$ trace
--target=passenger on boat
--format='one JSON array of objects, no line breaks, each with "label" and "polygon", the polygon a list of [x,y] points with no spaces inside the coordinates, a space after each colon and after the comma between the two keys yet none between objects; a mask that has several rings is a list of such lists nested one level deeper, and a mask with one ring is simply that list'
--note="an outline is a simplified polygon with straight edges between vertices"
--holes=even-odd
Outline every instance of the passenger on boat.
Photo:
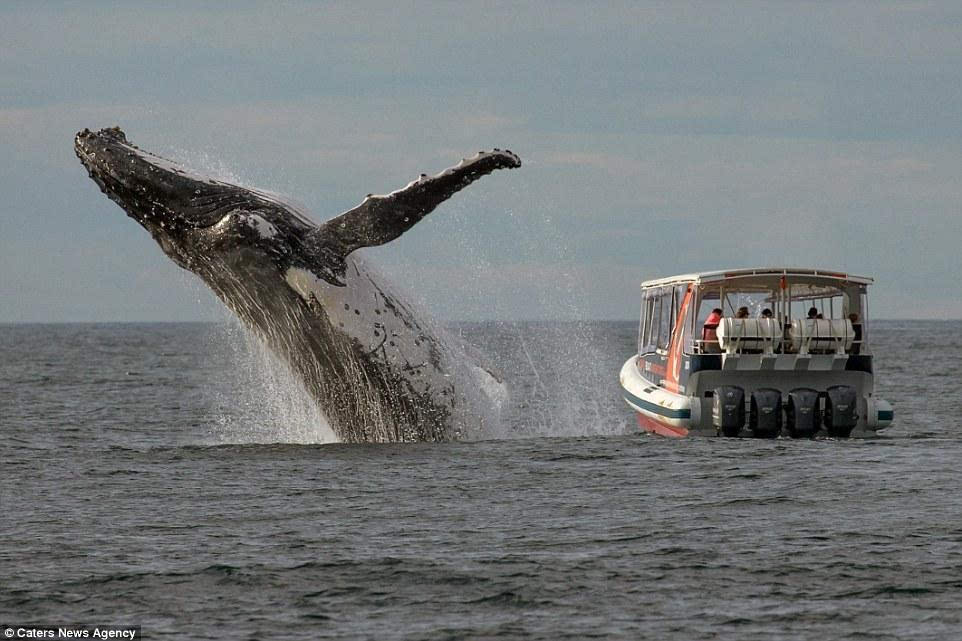
[{"label": "passenger on boat", "polygon": [[760,317],[763,318],[771,318],[773,317],[773,313],[771,309],[767,308],[766,308],[762,310]]},{"label": "passenger on boat", "polygon": [[703,328],[703,350],[706,352],[712,352],[719,353],[720,349],[716,330],[721,321],[723,312],[722,308],[714,308],[706,319]]},{"label": "passenger on boat", "polygon": [[808,311],[807,316],[808,319],[813,319],[817,318],[818,314],[818,311],[816,307],[812,306]]},{"label": "passenger on boat", "polygon": [[854,354],[860,354],[860,350],[862,338],[862,325],[859,321],[859,315],[856,313],[850,313],[848,317],[852,324],[854,335],[853,343],[849,353]]},{"label": "passenger on boat", "polygon": [[738,309],[736,313],[735,318],[742,319],[746,319],[750,317],[749,310],[747,306],[743,306]]}]

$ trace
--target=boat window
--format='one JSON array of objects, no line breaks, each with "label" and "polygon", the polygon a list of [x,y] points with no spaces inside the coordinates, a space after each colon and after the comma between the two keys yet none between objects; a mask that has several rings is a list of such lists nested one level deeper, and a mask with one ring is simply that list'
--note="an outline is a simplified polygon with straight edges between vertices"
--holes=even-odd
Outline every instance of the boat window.
[{"label": "boat window", "polygon": [[678,341],[683,339],[684,322],[678,323],[683,320],[680,317],[682,311],[682,307],[688,288],[688,284],[683,284],[675,286],[673,296],[673,310],[672,314],[673,324],[673,333]]},{"label": "boat window", "polygon": [[660,307],[661,311],[660,316],[659,328],[657,336],[657,347],[660,349],[667,349],[669,345],[672,326],[672,312],[673,308],[672,299],[672,295],[673,289],[664,287],[661,291],[660,302]]},{"label": "boat window", "polygon": [[694,315],[694,344],[696,352],[704,352],[713,353],[717,352],[717,340],[713,331],[705,330],[705,324],[713,309],[720,307],[719,291],[707,288],[702,288],[699,293],[697,311]]},{"label": "boat window", "polygon": [[736,316],[741,308],[747,308],[749,317],[759,317],[764,309],[771,309],[771,292],[767,290],[756,291],[758,290],[740,291],[732,289],[725,292],[723,304],[719,306],[723,309],[723,316]]},{"label": "boat window", "polygon": [[639,353],[649,353],[655,351],[655,340],[657,336],[660,317],[660,296],[658,290],[645,290],[643,294],[642,311],[643,318],[639,341]]},{"label": "boat window", "polygon": [[639,354],[651,352],[654,349],[651,338],[652,327],[657,318],[655,306],[656,298],[649,290],[644,290],[642,300],[641,324],[639,334]]},{"label": "boat window", "polygon": [[702,293],[699,302],[698,310],[696,316],[696,326],[700,328],[707,319],[713,309],[719,306],[718,292],[706,292],[708,291]]},{"label": "boat window", "polygon": [[678,319],[684,299],[685,294],[687,289],[687,285],[679,285],[674,288],[673,297],[672,319],[674,324]]},{"label": "boat window", "polygon": [[651,301],[650,320],[649,324],[646,343],[646,351],[654,351],[656,345],[661,316],[661,298],[657,290],[650,291]]},{"label": "boat window", "polygon": [[637,351],[639,354],[643,353],[644,341],[644,336],[647,320],[647,300],[643,292],[642,297],[640,311],[640,320],[637,341]]},{"label": "boat window", "polygon": [[831,319],[843,319],[847,317],[852,307],[849,303],[848,296],[842,292],[836,291],[823,296],[803,299],[796,299],[792,301],[790,314],[791,318],[807,318],[813,312],[818,318]]}]

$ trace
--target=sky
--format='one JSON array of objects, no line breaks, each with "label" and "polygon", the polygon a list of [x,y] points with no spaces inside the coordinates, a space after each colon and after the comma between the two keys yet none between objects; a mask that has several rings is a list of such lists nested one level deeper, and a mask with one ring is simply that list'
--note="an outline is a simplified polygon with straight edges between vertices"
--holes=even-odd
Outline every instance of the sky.
[{"label": "sky", "polygon": [[836,269],[877,278],[870,293],[872,316],[888,318],[962,318],[962,297],[955,282],[962,274],[962,4],[949,2],[701,3],[407,3],[242,2],[3,2],[0,15],[0,322],[220,320],[226,312],[199,280],[169,262],[148,234],[101,194],[73,154],[72,139],[79,129],[120,125],[133,143],[214,176],[287,194],[322,221],[356,205],[368,193],[385,193],[483,149],[508,148],[522,156],[523,168],[489,175],[453,197],[401,238],[365,252],[368,261],[442,319],[638,319],[639,281],[700,270],[779,265]]}]

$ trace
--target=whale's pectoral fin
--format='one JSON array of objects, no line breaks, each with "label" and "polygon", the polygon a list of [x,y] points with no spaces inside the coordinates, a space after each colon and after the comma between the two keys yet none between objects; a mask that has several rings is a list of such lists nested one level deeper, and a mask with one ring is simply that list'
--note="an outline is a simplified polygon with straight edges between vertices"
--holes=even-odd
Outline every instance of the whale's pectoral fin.
[{"label": "whale's pectoral fin", "polygon": [[322,224],[315,232],[317,240],[331,251],[343,257],[359,248],[384,244],[400,236],[448,198],[477,179],[498,169],[520,167],[522,161],[510,151],[496,149],[490,152],[480,152],[472,158],[463,160],[457,165],[433,176],[422,175],[403,188],[386,195],[370,195],[358,206]]}]

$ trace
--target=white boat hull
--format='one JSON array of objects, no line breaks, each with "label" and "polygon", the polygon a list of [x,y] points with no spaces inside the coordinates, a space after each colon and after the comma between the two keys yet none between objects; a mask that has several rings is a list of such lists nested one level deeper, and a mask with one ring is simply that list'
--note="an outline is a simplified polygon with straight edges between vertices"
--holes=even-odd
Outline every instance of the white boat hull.
[{"label": "white boat hull", "polygon": [[[633,356],[621,367],[620,378],[624,400],[635,413],[640,427],[646,431],[670,437],[682,437],[693,434],[715,435],[719,433],[712,421],[712,399],[699,394],[674,393],[647,378],[638,366],[638,357]],[[856,437],[874,436],[877,431],[889,426],[894,418],[894,412],[888,402],[870,393],[859,398],[859,423],[850,435]],[[811,383],[810,379],[801,379],[786,371],[779,377],[775,371],[767,372],[765,383],[770,386],[779,386],[784,391]],[[687,386],[698,393],[699,387],[696,382]],[[827,374],[819,374],[830,383]],[[752,388],[748,386],[746,399]],[[751,435],[746,429],[744,435]]]}]

